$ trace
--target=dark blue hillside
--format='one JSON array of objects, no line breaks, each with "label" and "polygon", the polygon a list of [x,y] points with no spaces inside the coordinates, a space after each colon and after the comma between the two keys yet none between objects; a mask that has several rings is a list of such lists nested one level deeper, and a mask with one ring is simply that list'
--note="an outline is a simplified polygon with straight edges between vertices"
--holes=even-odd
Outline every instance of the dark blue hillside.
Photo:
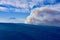
[{"label": "dark blue hillside", "polygon": [[7,23],[0,23],[0,40],[60,40],[60,27],[52,26],[42,25],[38,25],[40,26],[35,25],[23,24],[19,24]]}]

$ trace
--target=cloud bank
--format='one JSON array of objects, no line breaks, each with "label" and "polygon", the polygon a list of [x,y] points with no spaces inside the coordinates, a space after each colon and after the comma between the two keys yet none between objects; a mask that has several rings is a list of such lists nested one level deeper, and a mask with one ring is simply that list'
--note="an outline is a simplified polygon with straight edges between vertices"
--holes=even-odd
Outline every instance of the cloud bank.
[{"label": "cloud bank", "polygon": [[[41,7],[47,5],[53,5],[57,3],[60,3],[56,0],[0,0],[0,8],[1,7],[3,7],[1,5],[3,5],[6,9],[7,7],[7,11],[11,12],[9,11],[16,12],[30,12],[32,8],[33,10],[34,6],[36,8],[37,7]],[[4,8],[3,12],[5,10]],[[13,7],[13,8],[12,9],[12,7]],[[0,10],[1,12],[1,9]]]},{"label": "cloud bank", "polygon": [[4,19],[0,18],[0,23],[23,23],[25,19],[21,18],[13,18],[5,19],[7,18]]},{"label": "cloud bank", "polygon": [[34,9],[31,13],[27,18],[25,22],[27,24],[33,24],[37,25],[41,24],[54,25],[60,25],[60,10],[55,9],[51,8],[41,7],[43,8],[38,8]]}]

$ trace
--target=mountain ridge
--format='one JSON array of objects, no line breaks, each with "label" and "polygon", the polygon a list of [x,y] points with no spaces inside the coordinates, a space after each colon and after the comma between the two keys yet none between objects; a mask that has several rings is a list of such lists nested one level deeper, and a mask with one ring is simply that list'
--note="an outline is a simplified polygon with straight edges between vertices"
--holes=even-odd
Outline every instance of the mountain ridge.
[{"label": "mountain ridge", "polygon": [[47,26],[41,25],[37,25],[25,24],[21,23],[23,24],[19,23],[0,23],[0,40],[60,40],[60,27],[52,26],[48,26],[46,25]]}]

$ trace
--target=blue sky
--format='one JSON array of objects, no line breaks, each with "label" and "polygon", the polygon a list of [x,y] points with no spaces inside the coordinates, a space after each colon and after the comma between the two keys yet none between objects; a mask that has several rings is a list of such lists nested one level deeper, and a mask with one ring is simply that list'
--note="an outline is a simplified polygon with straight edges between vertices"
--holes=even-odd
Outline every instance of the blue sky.
[{"label": "blue sky", "polygon": [[11,23],[9,22],[18,23],[23,23],[28,15],[30,15],[31,11],[36,8],[39,7],[53,7],[59,9],[60,8],[59,4],[60,6],[60,0],[0,0],[0,22],[6,22]]}]

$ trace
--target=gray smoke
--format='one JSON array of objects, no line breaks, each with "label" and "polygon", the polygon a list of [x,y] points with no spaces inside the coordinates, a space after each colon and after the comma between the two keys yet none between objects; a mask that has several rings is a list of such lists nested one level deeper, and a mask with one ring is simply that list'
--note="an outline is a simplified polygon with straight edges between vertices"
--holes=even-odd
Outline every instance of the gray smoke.
[{"label": "gray smoke", "polygon": [[35,25],[43,24],[56,25],[60,25],[60,10],[55,9],[51,8],[47,8],[41,7],[43,8],[37,8],[33,10],[32,11],[30,15],[29,15],[25,21],[26,24],[37,24]]}]

